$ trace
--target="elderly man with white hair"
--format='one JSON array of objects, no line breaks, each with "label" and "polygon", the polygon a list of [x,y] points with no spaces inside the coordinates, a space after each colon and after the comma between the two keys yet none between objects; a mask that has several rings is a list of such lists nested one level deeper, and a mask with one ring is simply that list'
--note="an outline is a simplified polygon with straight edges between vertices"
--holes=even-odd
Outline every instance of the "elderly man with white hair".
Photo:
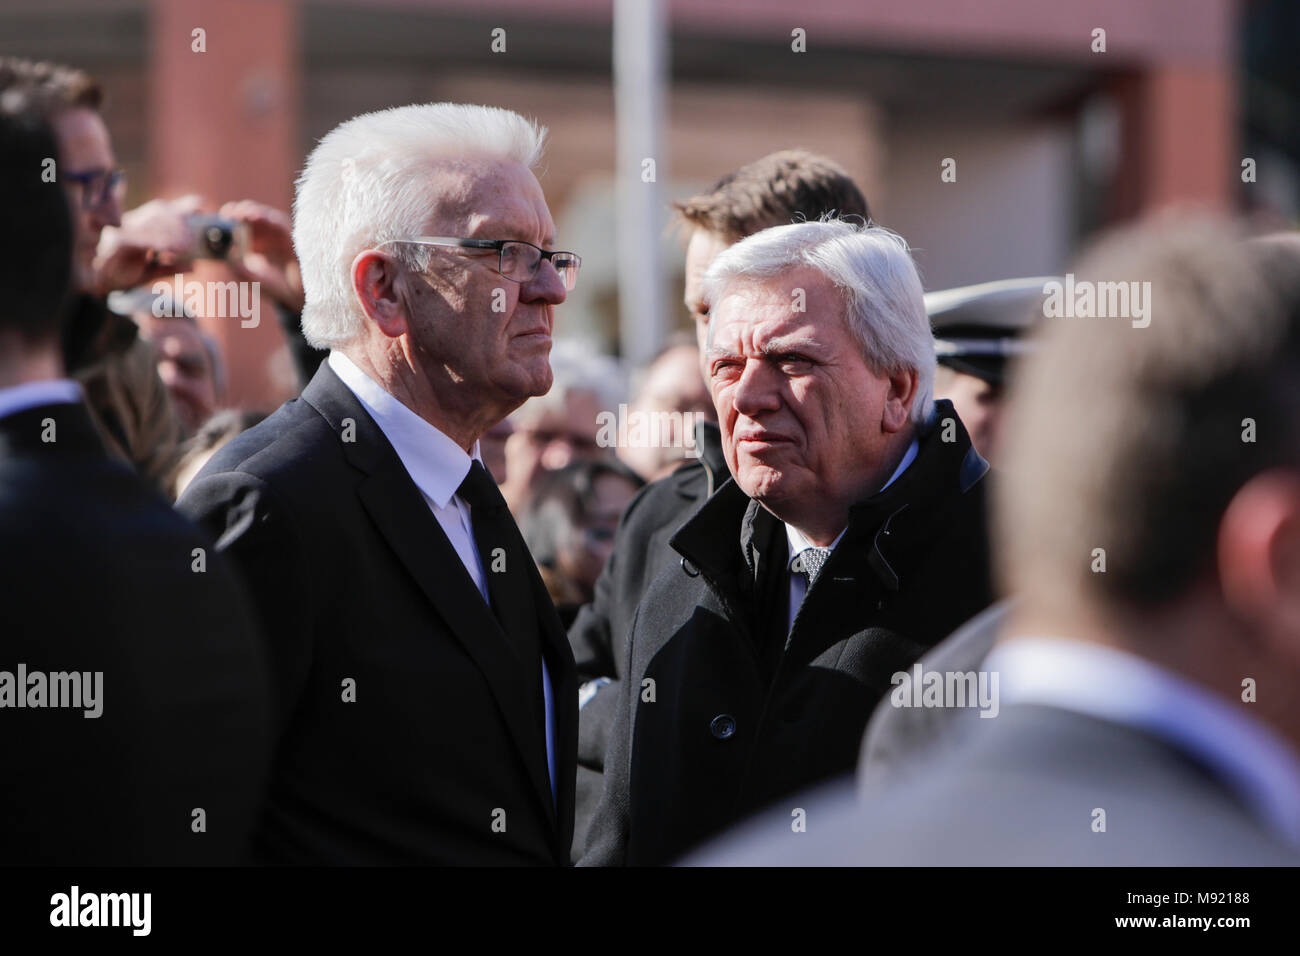
[{"label": "elderly man with white hair", "polygon": [[278,743],[268,799],[252,852],[255,861],[298,864],[565,864],[573,829],[577,689],[570,646],[522,539],[480,456],[479,438],[523,402],[550,389],[553,311],[573,286],[581,259],[556,248],[555,225],[535,175],[545,131],[506,110],[450,104],[403,107],[353,118],[322,138],[297,183],[293,234],[306,296],[302,322],[307,341],[332,351],[302,395],[224,447],[189,486],[178,507],[204,525],[243,571],[260,611],[278,689]]},{"label": "elderly man with white hair", "polygon": [[[705,366],[732,478],[670,539],[681,564],[661,572],[640,603],[630,637],[628,678],[605,761],[605,788],[582,861],[583,865],[653,865],[671,861],[744,816],[854,767],[865,722],[898,673],[992,600],[984,500],[986,467],[949,402],[933,402],[934,350],[919,279],[903,239],[885,229],[832,220],[779,226],[757,233],[720,254],[705,276],[705,297],[711,308]],[[801,827],[800,807],[790,806],[792,827]]]}]

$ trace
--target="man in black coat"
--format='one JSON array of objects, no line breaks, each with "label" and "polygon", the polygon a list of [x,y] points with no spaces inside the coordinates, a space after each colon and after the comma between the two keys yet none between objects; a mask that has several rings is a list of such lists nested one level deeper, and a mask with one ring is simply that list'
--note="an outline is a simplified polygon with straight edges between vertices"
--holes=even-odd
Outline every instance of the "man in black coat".
[{"label": "man in black coat", "polygon": [[209,528],[242,569],[255,594],[274,662],[278,701],[278,746],[268,806],[256,840],[256,859],[267,862],[333,864],[565,864],[572,835],[577,686],[566,636],[516,527],[479,457],[479,436],[528,398],[549,389],[553,310],[573,285],[580,259],[554,250],[554,225],[533,169],[545,132],[506,110],[435,103],[355,117],[326,136],[307,162],[296,197],[294,236],[307,294],[303,329],[312,345],[333,349],[301,396],[223,448],[188,488],[178,505]]},{"label": "man in black coat", "polygon": [[60,343],[60,310],[71,283],[72,229],[65,190],[42,176],[57,154],[51,131],[31,116],[15,116],[22,103],[10,97],[0,113],[0,299],[0,501],[0,569],[5,611],[0,633],[0,757],[7,772],[0,790],[0,865],[87,866],[233,864],[242,859],[260,806],[270,757],[269,683],[252,612],[234,575],[203,536],[125,464],[111,459],[95,428],[80,385],[64,376]]},{"label": "man in black coat", "polygon": [[[580,718],[574,858],[580,857],[601,793],[604,758],[620,691],[619,678],[626,673],[626,647],[634,612],[648,585],[664,568],[676,565],[680,556],[668,546],[669,537],[730,477],[722,451],[720,431],[715,423],[701,420],[694,431],[700,458],[642,490],[625,512],[618,529],[614,552],[597,580],[593,602],[583,606],[568,631],[580,678],[584,682]],[[781,150],[730,172],[703,194],[675,203],[673,209],[686,234],[684,305],[694,321],[700,352],[704,351],[709,315],[702,296],[702,281],[707,268],[724,248],[765,228],[834,213],[871,219],[867,200],[846,171],[831,159],[801,150]]]},{"label": "man in black coat", "polygon": [[717,257],[704,283],[712,307],[706,363],[728,464],[733,476],[670,541],[680,563],[657,576],[638,608],[628,650],[628,670],[605,764],[605,791],[582,862],[589,865],[656,864],[669,861],[742,817],[813,783],[851,770],[867,718],[898,673],[991,600],[982,478],[987,470],[949,403],[932,404],[933,348],[918,277],[901,239],[884,230],[835,221],[777,226],[743,241]]}]

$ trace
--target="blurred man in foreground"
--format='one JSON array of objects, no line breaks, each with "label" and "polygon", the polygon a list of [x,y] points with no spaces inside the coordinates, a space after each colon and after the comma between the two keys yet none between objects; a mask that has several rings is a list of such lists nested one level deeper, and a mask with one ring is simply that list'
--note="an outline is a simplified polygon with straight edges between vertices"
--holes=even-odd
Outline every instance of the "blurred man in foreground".
[{"label": "blurred man in foreground", "polygon": [[718,256],[705,277],[705,301],[712,305],[705,358],[731,480],[718,490],[670,540],[681,564],[659,574],[640,603],[628,646],[628,668],[606,758],[604,791],[582,863],[594,865],[667,863],[695,844],[781,797],[852,769],[866,718],[898,672],[991,601],[982,480],[987,470],[948,402],[932,403],[933,344],[916,271],[902,239],[886,230],[829,220],[775,227],[742,241]]},{"label": "blurred man in foreground", "polygon": [[1300,242],[1295,237],[1243,244],[1223,224],[1182,221],[1112,236],[1074,270],[1078,282],[1145,282],[1150,325],[1136,329],[1126,317],[1045,319],[1042,350],[1026,364],[1012,399],[1005,469],[996,502],[1000,573],[1016,596],[997,647],[979,672],[1000,677],[1000,709],[995,719],[952,722],[960,738],[879,799],[807,803],[807,833],[791,834],[787,821],[758,821],[700,860],[709,863],[1037,865],[1247,865],[1300,863],[1300,583]]},{"label": "blurred man in foreground", "polygon": [[[626,671],[626,646],[635,609],[649,583],[662,569],[676,565],[681,557],[668,546],[668,539],[710,494],[729,478],[715,415],[697,423],[694,443],[700,457],[645,488],[623,516],[613,554],[596,584],[594,600],[580,610],[568,633],[585,691],[580,720],[577,823],[574,856],[580,855],[585,843],[585,834],[600,797],[602,766],[619,693],[618,680]],[[800,150],[785,150],[765,156],[724,176],[709,191],[673,206],[687,236],[684,302],[694,322],[698,348],[703,351],[710,317],[703,299],[703,276],[716,256],[730,245],[761,230],[801,219],[813,220],[830,213],[869,219],[867,200],[844,169],[827,158]]]},{"label": "blurred man in foreground", "polygon": [[0,489],[0,576],[5,588],[4,626],[0,628],[0,749],[7,771],[0,792],[0,865],[127,866],[239,863],[261,803],[270,751],[268,680],[251,609],[227,566],[197,529],[174,512],[128,466],[110,458],[90,419],[80,385],[65,377],[60,346],[60,314],[71,285],[74,231],[64,190],[42,177],[47,163],[58,155],[51,131],[30,115],[12,116],[0,102],[0,295]]}]

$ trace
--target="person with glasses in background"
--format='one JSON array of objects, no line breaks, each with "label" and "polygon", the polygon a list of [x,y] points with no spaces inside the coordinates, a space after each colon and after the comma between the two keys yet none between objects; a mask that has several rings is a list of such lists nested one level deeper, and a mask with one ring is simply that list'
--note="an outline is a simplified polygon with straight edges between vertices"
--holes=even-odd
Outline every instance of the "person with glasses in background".
[{"label": "person with glasses in background", "polygon": [[527,399],[550,389],[554,311],[575,283],[581,258],[556,249],[555,224],[533,171],[542,153],[545,130],[507,110],[445,103],[402,107],[354,117],[324,136],[297,181],[293,233],[305,294],[302,329],[309,344],[331,350],[302,395],[219,450],[181,496],[177,506],[215,534],[250,582],[268,640],[279,692],[277,758],[253,857],[259,862],[297,864],[563,865],[573,832],[578,690],[573,659],[561,622],[496,484],[481,462],[480,438]]},{"label": "person with glasses in background", "polygon": [[119,243],[116,254],[104,261],[96,261],[101,233],[122,223],[125,176],[117,166],[109,133],[100,113],[104,96],[97,81],[85,73],[62,65],[0,57],[0,94],[13,108],[49,124],[57,140],[56,180],[65,186],[73,215],[73,284],[76,294],[70,299],[63,324],[63,357],[68,374],[81,384],[95,425],[109,450],[161,490],[172,467],[180,436],[180,423],[157,372],[153,348],[140,340],[134,322],[109,310],[104,302],[109,291],[130,288],[160,275],[150,263],[151,247],[138,243]]}]

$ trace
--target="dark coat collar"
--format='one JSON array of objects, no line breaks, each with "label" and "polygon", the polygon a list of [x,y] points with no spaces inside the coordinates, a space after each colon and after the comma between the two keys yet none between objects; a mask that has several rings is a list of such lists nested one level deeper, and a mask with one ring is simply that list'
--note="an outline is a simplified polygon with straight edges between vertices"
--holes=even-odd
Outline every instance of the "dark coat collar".
[{"label": "dark coat collar", "polygon": [[731,477],[726,463],[722,445],[720,427],[716,422],[702,420],[697,423],[695,431],[696,444],[700,451],[700,460],[709,476],[708,489],[710,494],[717,489]]},{"label": "dark coat collar", "polygon": [[698,421],[694,429],[695,443],[700,452],[697,461],[682,465],[663,481],[670,481],[680,496],[689,501],[697,501],[709,497],[730,477],[722,448],[720,429],[716,422]]},{"label": "dark coat collar", "polygon": [[[939,400],[929,425],[918,432],[919,449],[916,459],[892,485],[850,506],[848,527],[840,546],[866,548],[869,567],[886,590],[897,591],[911,556],[924,548],[957,500],[984,478],[989,466],[972,447],[969,436],[948,400]],[[747,497],[731,478],[669,541],[682,556],[687,573],[702,572],[723,591],[738,589],[756,573],[755,552],[756,523],[761,527],[762,506]]]}]

